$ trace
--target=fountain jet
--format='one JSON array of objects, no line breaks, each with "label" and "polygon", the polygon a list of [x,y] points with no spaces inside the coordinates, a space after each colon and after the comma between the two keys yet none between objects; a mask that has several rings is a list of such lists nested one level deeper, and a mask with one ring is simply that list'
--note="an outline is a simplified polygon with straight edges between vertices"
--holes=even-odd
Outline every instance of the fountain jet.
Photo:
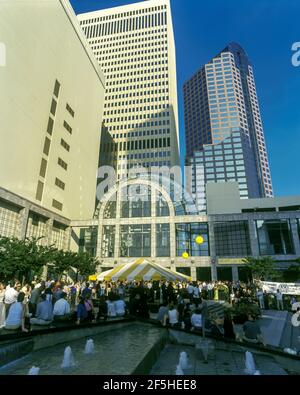
[{"label": "fountain jet", "polygon": [[69,368],[75,366],[75,364],[73,354],[70,346],[69,346],[65,348],[64,354],[63,361],[61,365],[61,368]]},{"label": "fountain jet", "polygon": [[87,340],[85,347],[84,353],[87,354],[93,354],[94,352],[94,341],[92,339],[88,339],[90,340]]},{"label": "fountain jet", "polygon": [[38,375],[40,370],[40,368],[38,367],[32,366],[29,371],[28,374],[29,375]]},{"label": "fountain jet", "polygon": [[245,368],[245,373],[249,375],[253,375],[257,372],[254,360],[253,355],[251,352],[247,351],[246,354],[246,359],[245,364],[246,370]]}]

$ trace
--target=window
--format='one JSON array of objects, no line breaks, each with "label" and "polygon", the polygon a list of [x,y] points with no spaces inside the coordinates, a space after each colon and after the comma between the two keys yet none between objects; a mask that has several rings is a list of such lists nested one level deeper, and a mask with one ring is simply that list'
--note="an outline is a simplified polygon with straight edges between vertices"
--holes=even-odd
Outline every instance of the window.
[{"label": "window", "polygon": [[42,216],[36,213],[32,212],[30,212],[28,218],[27,228],[26,233],[26,237],[31,238],[33,237],[38,239],[39,237],[38,244],[42,245],[46,243],[47,228],[47,222],[48,218]]},{"label": "window", "polygon": [[12,204],[0,199],[0,235],[6,237],[18,237],[19,235],[20,210],[22,210],[20,208]]},{"label": "window", "polygon": [[44,154],[48,156],[50,148],[50,144],[51,142],[49,138],[47,137],[46,136],[45,141],[43,151]]},{"label": "window", "polygon": [[56,79],[54,89],[54,92],[53,92],[56,97],[58,98],[60,88],[60,84]]},{"label": "window", "polygon": [[[209,249],[208,228],[207,223],[186,223],[182,224],[176,224],[176,255],[181,257],[183,253],[186,252],[191,256],[209,256]],[[202,236],[204,240],[204,244],[197,244],[195,239],[199,236]]]},{"label": "window", "polygon": [[65,189],[65,183],[60,180],[57,178],[55,180],[55,185],[56,185],[63,190]]},{"label": "window", "polygon": [[294,254],[294,248],[293,244],[290,224],[290,220],[286,219],[280,220],[257,220],[256,223],[258,238],[260,253],[263,255],[281,255]]},{"label": "window", "polygon": [[67,233],[66,235],[67,226],[54,221],[53,224],[51,235],[51,244],[56,245],[54,246],[58,249],[65,249],[67,245]]},{"label": "window", "polygon": [[248,225],[247,221],[229,221],[227,222],[218,222],[214,223],[214,231],[216,251],[216,255],[222,257],[230,256],[243,257],[251,255],[250,239]]},{"label": "window", "polygon": [[47,128],[47,134],[48,132],[51,136],[52,134],[54,123],[53,119],[50,117],[49,116]]},{"label": "window", "polygon": [[169,216],[169,208],[167,203],[160,192],[158,192],[158,198],[156,202],[156,215],[159,217]]},{"label": "window", "polygon": [[36,199],[40,201],[42,200],[43,191],[44,185],[44,183],[40,181],[38,181],[38,183],[36,195]]},{"label": "window", "polygon": [[110,201],[106,204],[104,211],[103,219],[109,219],[116,218],[116,208],[117,194],[114,194]]},{"label": "window", "polygon": [[157,224],[156,227],[156,256],[159,257],[169,257],[170,255],[170,225],[168,224]]},{"label": "window", "polygon": [[69,143],[68,145],[62,138],[61,140],[61,144],[68,152],[70,149]]},{"label": "window", "polygon": [[132,257],[136,258],[145,257],[151,257],[151,225],[121,225],[120,232],[120,241],[121,239],[120,248],[120,257]]},{"label": "window", "polygon": [[63,204],[54,199],[52,201],[52,207],[53,207],[61,211],[62,211],[63,205]]},{"label": "window", "polygon": [[72,134],[72,129],[70,125],[65,121],[64,121],[63,125],[66,130],[71,134]]},{"label": "window", "polygon": [[107,258],[114,257],[115,245],[115,234],[116,230],[115,229],[115,225],[106,225],[108,226],[103,226],[102,237],[102,242],[101,255],[103,258]]},{"label": "window", "polygon": [[132,185],[122,189],[120,198],[121,200],[121,218],[127,218],[150,217],[151,215],[151,190],[148,186],[142,185]]},{"label": "window", "polygon": [[69,113],[73,118],[75,114],[73,110],[67,102],[66,107],[66,108]]},{"label": "window", "polygon": [[53,116],[55,116],[56,113],[57,103],[55,99],[52,99],[51,107],[50,111]]},{"label": "window", "polygon": [[46,173],[47,163],[47,162],[43,157],[42,159],[40,169],[40,176],[44,178]]},{"label": "window", "polygon": [[61,158],[58,158],[58,164],[65,170],[67,170],[68,165],[66,164],[68,163],[64,162]]}]

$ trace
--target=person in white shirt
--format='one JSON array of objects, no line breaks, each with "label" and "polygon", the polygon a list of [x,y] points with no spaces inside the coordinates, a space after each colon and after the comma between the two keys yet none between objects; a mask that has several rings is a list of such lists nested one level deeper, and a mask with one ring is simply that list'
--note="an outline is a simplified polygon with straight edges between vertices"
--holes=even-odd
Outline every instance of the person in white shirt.
[{"label": "person in white shirt", "polygon": [[126,309],[126,305],[123,299],[119,299],[119,300],[114,301],[116,315],[117,317],[121,317],[125,315]]},{"label": "person in white shirt", "polygon": [[179,314],[177,310],[173,304],[170,304],[169,306],[168,315],[165,315],[164,323],[163,326],[166,326],[166,320],[168,319],[169,324],[171,327],[175,326],[179,326],[179,322],[178,317],[179,319]]},{"label": "person in white shirt", "polygon": [[279,289],[277,289],[276,297],[277,301],[277,309],[279,310],[283,310],[283,296]]},{"label": "person in white shirt", "polygon": [[114,302],[115,301],[109,300],[106,301],[107,307],[107,315],[109,318],[113,318],[117,316],[116,311],[116,306]]},{"label": "person in white shirt", "polygon": [[21,328],[23,332],[28,332],[28,331],[25,327],[25,306],[24,302],[25,294],[21,291],[18,296],[16,301],[11,304],[8,315],[5,322],[5,329],[8,330],[14,330],[19,329]]},{"label": "person in white shirt", "polygon": [[17,284],[11,283],[6,287],[4,298],[4,300],[6,311],[6,318],[7,316],[10,308],[12,304],[16,302],[19,294],[18,287],[20,288],[21,287]]},{"label": "person in white shirt", "polygon": [[71,310],[70,305],[66,299],[67,295],[64,291],[61,294],[61,298],[57,301],[55,302],[53,312],[54,321],[69,321],[71,317]]},{"label": "person in white shirt", "polygon": [[264,301],[264,297],[262,289],[258,289],[257,293],[257,297],[259,301],[260,307],[261,309],[265,309]]},{"label": "person in white shirt", "polygon": [[192,327],[191,330],[201,330],[202,328],[202,316],[201,311],[200,309],[196,309],[192,315],[191,319],[191,323]]}]

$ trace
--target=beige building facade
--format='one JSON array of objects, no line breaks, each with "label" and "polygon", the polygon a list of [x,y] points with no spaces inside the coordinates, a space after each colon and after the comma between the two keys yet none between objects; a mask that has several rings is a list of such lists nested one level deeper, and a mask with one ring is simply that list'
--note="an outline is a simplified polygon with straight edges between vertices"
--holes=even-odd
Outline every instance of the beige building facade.
[{"label": "beige building facade", "polygon": [[0,139],[0,187],[45,209],[69,219],[91,218],[94,212],[97,170],[105,89],[105,78],[91,51],[81,30],[73,10],[67,0],[50,1],[36,0],[31,2],[11,0],[0,4],[0,36],[6,48],[6,66],[1,68],[0,77]]},{"label": "beige building facade", "polygon": [[31,2],[11,0],[0,4],[0,36],[6,50],[6,62],[0,71],[0,140],[0,235],[11,237],[42,237],[41,244],[55,244],[59,248],[69,248],[69,220],[92,218],[94,212],[98,162],[105,89],[105,78],[81,30],[73,10],[67,0],[48,1],[44,0],[36,0]]}]

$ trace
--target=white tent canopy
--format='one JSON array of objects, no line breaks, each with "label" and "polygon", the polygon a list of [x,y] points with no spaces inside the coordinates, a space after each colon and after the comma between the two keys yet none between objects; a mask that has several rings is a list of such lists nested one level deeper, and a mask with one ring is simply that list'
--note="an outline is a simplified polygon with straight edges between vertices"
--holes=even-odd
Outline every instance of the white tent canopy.
[{"label": "white tent canopy", "polygon": [[161,280],[176,281],[182,281],[187,282],[191,281],[191,277],[185,275],[172,270],[166,268],[156,263],[154,263],[144,258],[140,258],[132,262],[125,264],[120,265],[115,268],[101,273],[97,278],[100,281],[125,281],[123,280],[132,281],[136,280],[139,281]]}]

